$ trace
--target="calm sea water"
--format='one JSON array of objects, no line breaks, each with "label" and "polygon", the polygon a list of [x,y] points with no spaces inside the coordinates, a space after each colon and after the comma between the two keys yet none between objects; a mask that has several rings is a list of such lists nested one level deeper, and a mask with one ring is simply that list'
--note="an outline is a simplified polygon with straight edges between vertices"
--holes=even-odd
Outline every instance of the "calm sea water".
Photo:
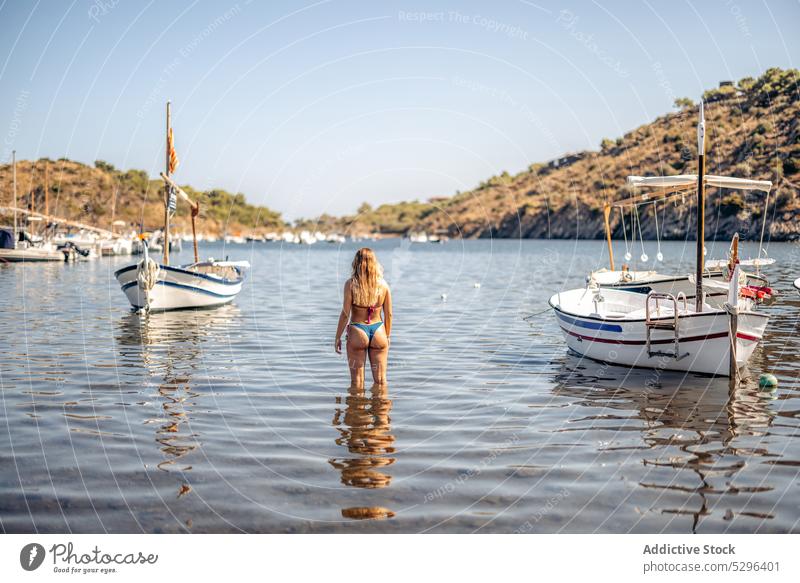
[{"label": "calm sea water", "polygon": [[[112,274],[132,258],[103,259],[78,265],[0,265],[0,530],[11,532],[800,532],[800,339],[800,295],[792,291],[791,280],[800,275],[800,246],[774,243],[768,251],[780,261],[767,272],[783,295],[775,307],[765,340],[751,363],[748,380],[731,393],[726,379],[619,368],[588,362],[568,353],[546,301],[554,291],[582,285],[586,272],[604,262],[600,242],[536,241],[453,241],[440,246],[395,241],[374,243],[394,292],[395,320],[387,390],[349,391],[345,361],[332,350],[341,290],[356,245],[287,247],[267,244],[204,247],[203,254],[251,260],[253,267],[243,292],[234,304],[215,310],[139,315],[132,313]],[[663,243],[666,272],[693,258],[692,244]],[[780,379],[777,391],[759,391],[757,377],[770,371]],[[724,245],[719,244],[708,253],[720,258]]]}]

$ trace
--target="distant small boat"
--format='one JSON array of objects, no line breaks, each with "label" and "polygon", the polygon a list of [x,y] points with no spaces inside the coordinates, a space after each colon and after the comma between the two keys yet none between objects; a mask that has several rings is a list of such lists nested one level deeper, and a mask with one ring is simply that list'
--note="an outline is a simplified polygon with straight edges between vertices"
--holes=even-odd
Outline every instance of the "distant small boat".
[{"label": "distant small boat", "polygon": [[800,277],[793,282],[794,287],[799,291],[800,291]]},{"label": "distant small boat", "polygon": [[105,239],[100,242],[100,251],[102,256],[132,255],[133,249],[133,239],[129,237],[123,237],[122,236],[112,239]]},{"label": "distant small boat", "polygon": [[12,151],[14,224],[12,230],[0,230],[0,263],[11,262],[33,262],[64,261],[64,255],[52,243],[43,241],[41,237],[36,238],[31,236],[23,230],[18,229],[17,212],[17,185],[16,162],[16,152]]},{"label": "distant small boat", "polygon": [[4,230],[0,230],[0,263],[7,262],[56,262],[65,260],[65,255],[50,243],[33,244],[29,243],[22,232],[23,242],[16,241],[12,231]]}]

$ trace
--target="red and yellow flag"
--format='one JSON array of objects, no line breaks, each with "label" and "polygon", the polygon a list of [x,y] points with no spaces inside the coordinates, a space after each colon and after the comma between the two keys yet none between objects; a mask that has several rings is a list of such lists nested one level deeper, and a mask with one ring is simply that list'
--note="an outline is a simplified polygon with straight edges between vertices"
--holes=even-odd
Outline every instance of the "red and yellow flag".
[{"label": "red and yellow flag", "polygon": [[169,161],[168,168],[169,175],[175,171],[179,164],[179,160],[176,152],[174,146],[174,141],[172,128],[170,127],[168,135],[168,157]]}]

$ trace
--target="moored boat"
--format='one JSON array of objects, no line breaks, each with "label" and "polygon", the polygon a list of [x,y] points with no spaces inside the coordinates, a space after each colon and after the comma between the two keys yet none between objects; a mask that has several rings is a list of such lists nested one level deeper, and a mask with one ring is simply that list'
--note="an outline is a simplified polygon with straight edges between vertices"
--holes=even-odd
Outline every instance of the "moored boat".
[{"label": "moored boat", "polygon": [[[569,347],[580,355],[596,360],[620,365],[692,372],[735,377],[751,356],[767,327],[768,315],[755,310],[758,305],[772,300],[772,291],[767,285],[751,285],[751,276],[743,272],[738,257],[738,236],[734,239],[722,282],[705,278],[705,190],[707,186],[770,192],[772,182],[705,175],[705,121],[701,102],[698,128],[698,174],[666,177],[629,177],[628,183],[655,189],[662,197],[696,183],[697,191],[697,232],[695,273],[689,279],[695,286],[693,299],[683,290],[675,293],[604,288],[590,280],[587,287],[554,294],[549,301]],[[723,305],[710,304],[710,293],[726,296]]]},{"label": "moored boat", "polygon": [[[165,183],[165,221],[162,236],[164,246],[162,263],[158,263],[150,257],[146,240],[141,240],[143,255],[142,261],[116,271],[115,276],[131,305],[137,310],[168,310],[215,307],[231,302],[241,290],[249,263],[245,261],[238,262],[207,260],[199,261],[195,220],[200,211],[199,204],[191,199],[170,177],[178,163],[174,148],[170,123],[170,104],[167,102],[167,156],[166,171],[160,174]],[[190,206],[193,240],[194,262],[184,266],[173,266],[169,264],[170,220],[171,213],[176,209],[178,196]]]},{"label": "moored boat", "polygon": [[[661,195],[652,196],[646,193],[615,202],[606,202],[603,209],[605,234],[610,269],[602,268],[591,272],[586,278],[587,284],[596,286],[646,294],[650,292],[677,294],[683,293],[687,299],[694,299],[697,286],[693,275],[686,273],[669,274],[652,269],[632,269],[629,262],[636,259],[633,252],[637,238],[642,242],[642,232],[640,209],[652,207],[657,248],[654,264],[665,260],[661,250],[661,234],[659,228],[659,204],[665,211],[671,198],[677,203],[685,199],[685,190],[696,183],[696,176],[672,176],[668,177],[630,177],[629,182],[633,187],[648,186],[663,187]],[[704,299],[716,308],[724,303],[727,292],[712,284],[729,278],[731,266],[730,258],[704,261],[703,280],[711,284]],[[755,268],[755,273],[747,273],[747,279],[769,285],[760,268],[774,264],[774,259],[761,256],[763,249],[763,237],[767,213],[763,213],[762,238],[759,244],[759,257],[737,261],[741,267]],[[613,208],[619,211],[620,223],[625,245],[624,263],[621,269],[615,269],[615,262],[610,215]],[[718,181],[728,181],[723,184],[741,185],[734,179],[726,179],[722,177],[705,177]],[[640,261],[646,265],[649,260],[642,243]],[[625,218],[629,212],[630,244]],[[738,258],[738,238],[736,242]]]},{"label": "moored boat", "polygon": [[753,310],[751,305],[739,311],[735,351],[731,351],[732,336],[729,311],[723,308],[714,308],[706,303],[699,312],[686,298],[652,292],[648,295],[625,291],[596,288],[570,290],[553,296],[550,300],[560,327],[570,348],[579,354],[595,360],[627,366],[692,372],[726,376],[731,369],[731,352],[734,356],[736,368],[742,368],[746,364],[764,333],[768,320],[768,315]]},{"label": "moored boat", "polygon": [[45,241],[40,237],[34,237],[22,230],[18,229],[17,206],[17,185],[16,162],[16,152],[12,151],[13,192],[13,230],[0,230],[0,263],[13,262],[47,262],[64,261],[64,256],[52,243]]},{"label": "moored boat", "polygon": [[50,243],[30,244],[25,240],[21,241],[16,241],[12,233],[6,230],[0,230],[0,263],[8,262],[12,263],[49,262],[62,262],[66,259],[64,255],[57,247]]},{"label": "moored boat", "polygon": [[115,272],[115,276],[130,303],[135,309],[152,311],[214,307],[230,303],[241,290],[248,265],[246,262],[220,262],[212,260],[181,266],[172,266],[154,263],[145,250],[144,259],[139,263],[127,266]]}]

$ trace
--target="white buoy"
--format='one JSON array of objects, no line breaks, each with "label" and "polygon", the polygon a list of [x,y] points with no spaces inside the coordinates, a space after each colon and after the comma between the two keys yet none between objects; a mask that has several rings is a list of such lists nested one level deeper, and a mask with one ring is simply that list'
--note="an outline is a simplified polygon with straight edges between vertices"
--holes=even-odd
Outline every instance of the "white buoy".
[{"label": "white buoy", "polygon": [[447,295],[446,293],[442,293],[441,296],[442,301],[446,301],[447,299]]}]

